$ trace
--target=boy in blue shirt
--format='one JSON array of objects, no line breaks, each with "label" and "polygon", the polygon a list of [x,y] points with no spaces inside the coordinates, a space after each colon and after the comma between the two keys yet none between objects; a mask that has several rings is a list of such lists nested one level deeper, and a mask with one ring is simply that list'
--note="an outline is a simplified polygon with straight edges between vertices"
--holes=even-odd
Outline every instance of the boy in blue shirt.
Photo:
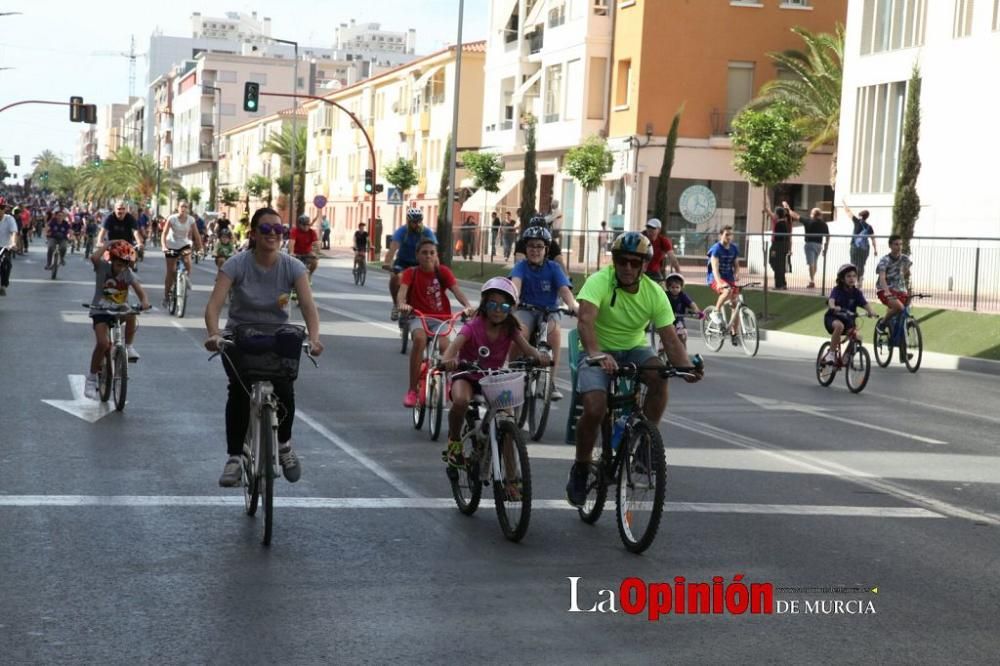
[{"label": "boy in blue shirt", "polygon": [[827,331],[832,335],[830,350],[824,359],[824,363],[835,363],[839,354],[841,335],[855,327],[856,311],[858,307],[864,308],[869,317],[877,316],[858,287],[859,278],[857,267],[852,264],[844,264],[838,270],[836,278],[836,285],[832,290],[828,299],[828,310],[825,315],[824,322]]},{"label": "boy in blue shirt", "polygon": [[[739,291],[736,285],[736,274],[739,268],[739,249],[732,244],[733,232],[733,226],[727,225],[720,230],[719,241],[710,248],[707,254],[707,283],[719,295],[716,305],[716,314],[721,323],[721,310],[723,303],[728,299],[731,303],[734,320],[737,314],[736,305]],[[727,323],[731,333],[735,334],[734,321],[733,320]]]},{"label": "boy in blue shirt", "polygon": [[[526,339],[530,340],[533,333],[539,326],[545,310],[556,309],[560,298],[574,314],[579,308],[571,290],[569,281],[559,264],[546,258],[553,237],[546,227],[536,226],[525,230],[522,239],[525,243],[526,258],[515,265],[511,273],[511,278],[519,293],[519,306],[529,306],[543,310],[518,307],[514,314],[522,326]],[[549,317],[546,339],[552,352],[552,367],[554,372],[558,362],[561,340],[558,312]],[[552,401],[562,399],[561,392],[553,386]]]}]

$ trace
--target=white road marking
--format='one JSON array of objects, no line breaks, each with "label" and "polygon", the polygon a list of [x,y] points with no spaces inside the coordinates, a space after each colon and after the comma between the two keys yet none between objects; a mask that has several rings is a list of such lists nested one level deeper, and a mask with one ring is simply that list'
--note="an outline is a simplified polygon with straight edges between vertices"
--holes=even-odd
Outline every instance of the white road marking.
[{"label": "white road marking", "polygon": [[73,398],[72,400],[64,400],[42,399],[43,402],[90,423],[94,423],[113,411],[111,404],[89,399],[85,395],[85,375],[71,375],[68,378]]},{"label": "white road marking", "polygon": [[[238,495],[202,496],[155,496],[118,495],[108,496],[78,495],[13,495],[0,497],[0,507],[243,507],[244,498]],[[710,503],[666,502],[667,512],[761,514],[890,518],[943,518],[944,516],[924,509],[900,507]],[[282,508],[325,509],[456,509],[452,498],[409,497],[405,498],[339,498],[317,497],[285,497],[275,496],[275,506]],[[555,510],[577,510],[563,500],[545,499],[532,501],[532,509]],[[484,498],[481,504],[483,508],[492,508],[493,501]]]}]

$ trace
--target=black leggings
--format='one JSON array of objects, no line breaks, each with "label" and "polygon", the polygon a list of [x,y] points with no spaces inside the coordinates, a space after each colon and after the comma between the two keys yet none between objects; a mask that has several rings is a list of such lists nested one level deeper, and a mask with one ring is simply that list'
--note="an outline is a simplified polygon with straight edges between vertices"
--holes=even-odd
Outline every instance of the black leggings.
[{"label": "black leggings", "polygon": [[[227,357],[223,355],[223,364],[229,379],[228,396],[225,413],[227,448],[228,455],[237,456],[242,453],[244,440],[249,423],[250,413],[250,397],[247,391],[252,389],[251,383],[245,380],[241,384],[238,375]],[[278,414],[278,442],[283,443],[290,441],[295,409],[293,380],[271,380],[275,395],[280,403]],[[229,349],[227,355],[234,358],[239,352],[234,349]]]},{"label": "black leggings", "polygon": [[0,287],[5,288],[9,286],[11,272],[13,267],[9,252],[4,251],[0,260]]}]

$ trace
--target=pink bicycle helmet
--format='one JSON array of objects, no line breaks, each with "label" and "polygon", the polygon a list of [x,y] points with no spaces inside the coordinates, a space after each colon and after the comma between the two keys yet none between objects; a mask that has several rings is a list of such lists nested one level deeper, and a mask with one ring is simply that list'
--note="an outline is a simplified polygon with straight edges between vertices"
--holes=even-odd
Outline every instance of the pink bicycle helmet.
[{"label": "pink bicycle helmet", "polygon": [[482,286],[481,293],[484,297],[489,291],[498,291],[503,293],[510,297],[513,303],[517,303],[518,297],[518,292],[516,287],[510,279],[505,277],[494,277],[489,280]]}]

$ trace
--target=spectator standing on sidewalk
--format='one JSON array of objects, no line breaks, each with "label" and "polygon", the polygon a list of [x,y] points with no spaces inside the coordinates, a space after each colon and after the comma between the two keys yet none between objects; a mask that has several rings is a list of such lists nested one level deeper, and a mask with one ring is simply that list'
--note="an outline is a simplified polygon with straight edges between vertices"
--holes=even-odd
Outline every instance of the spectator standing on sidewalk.
[{"label": "spectator standing on sidewalk", "polygon": [[330,249],[330,243],[331,225],[324,211],[320,211],[317,216],[321,233],[322,245],[322,249]]},{"label": "spectator standing on sidewalk", "polygon": [[857,268],[859,288],[863,283],[863,276],[870,251],[874,251],[874,256],[878,256],[877,247],[873,228],[868,222],[869,210],[861,210],[856,217],[844,201],[842,205],[847,215],[852,218],[853,228],[850,250],[850,263]]},{"label": "spectator standing on sidewalk", "polygon": [[817,269],[817,265],[820,254],[825,257],[827,253],[829,238],[829,227],[822,217],[822,211],[818,208],[813,208],[810,212],[810,218],[803,223],[805,237],[804,250],[809,272],[809,279],[808,288],[815,288],[815,276]]},{"label": "spectator standing on sidewalk", "polygon": [[791,236],[792,222],[799,219],[799,215],[790,209],[787,202],[782,201],[782,205],[772,212],[765,201],[765,211],[772,223],[772,241],[769,256],[769,263],[774,273],[776,290],[787,290],[787,284],[785,275],[790,262],[791,250]]},{"label": "spectator standing on sidewalk", "polygon": [[495,210],[492,214],[491,227],[491,234],[490,253],[491,259],[495,257],[496,253],[497,243],[498,238],[501,227],[501,223],[499,215]]},{"label": "spectator standing on sidewalk", "polygon": [[513,218],[511,212],[507,210],[502,226],[502,238],[504,253],[504,261],[509,260],[512,250],[517,239],[517,223]]}]

